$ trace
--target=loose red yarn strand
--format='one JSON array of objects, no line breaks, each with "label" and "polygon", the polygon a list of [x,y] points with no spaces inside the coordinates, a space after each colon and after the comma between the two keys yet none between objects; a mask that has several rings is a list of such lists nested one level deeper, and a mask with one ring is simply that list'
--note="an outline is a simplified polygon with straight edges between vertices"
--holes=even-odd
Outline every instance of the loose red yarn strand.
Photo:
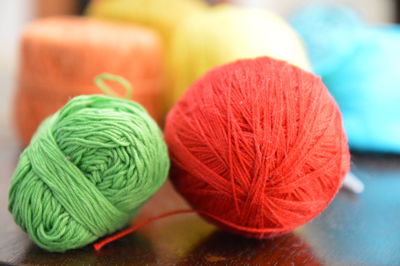
[{"label": "loose red yarn strand", "polygon": [[[196,213],[207,217],[213,219],[226,226],[229,226],[238,230],[246,231],[252,233],[274,233],[274,230],[263,228],[253,228],[237,225],[233,223],[226,220],[220,218],[210,213],[203,211],[191,209],[192,210],[178,210],[165,213],[148,219],[123,231],[122,231],[92,245],[96,251],[101,250],[104,246],[119,239],[124,237],[129,234],[134,233],[148,224],[157,220],[171,216],[179,214],[192,213]],[[282,230],[288,230],[290,229],[284,228]]]},{"label": "loose red yarn strand", "polygon": [[195,212],[195,210],[178,210],[169,212],[153,217],[152,217],[140,223],[120,232],[98,242],[92,245],[96,251],[99,251],[103,247],[108,244],[117,240],[140,229],[148,224],[152,222],[160,219],[178,214],[189,213]]}]

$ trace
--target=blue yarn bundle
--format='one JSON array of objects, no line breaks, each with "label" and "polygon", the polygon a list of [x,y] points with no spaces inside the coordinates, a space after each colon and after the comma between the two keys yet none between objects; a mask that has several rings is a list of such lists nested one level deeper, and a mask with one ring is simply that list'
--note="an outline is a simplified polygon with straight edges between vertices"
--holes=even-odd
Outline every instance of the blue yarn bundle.
[{"label": "blue yarn bundle", "polygon": [[354,150],[363,151],[400,153],[400,35],[400,27],[395,25],[377,26],[364,25],[360,18],[352,11],[344,7],[328,5],[317,5],[305,9],[294,16],[291,21],[295,29],[300,33],[306,44],[316,74],[321,75],[323,80],[338,103],[343,114],[345,127],[349,140],[350,147]]}]

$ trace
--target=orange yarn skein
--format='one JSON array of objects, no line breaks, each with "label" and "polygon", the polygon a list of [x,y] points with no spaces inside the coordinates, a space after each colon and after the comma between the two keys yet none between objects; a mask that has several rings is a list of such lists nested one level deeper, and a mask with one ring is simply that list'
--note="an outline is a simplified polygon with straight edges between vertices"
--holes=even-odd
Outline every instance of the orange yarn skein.
[{"label": "orange yarn skein", "polygon": [[151,30],[136,26],[127,26],[98,21],[93,19],[73,17],[58,17],[45,19],[34,22],[27,27],[22,37],[20,66],[18,86],[15,102],[15,115],[17,130],[23,145],[27,145],[36,129],[42,120],[56,111],[74,96],[85,94],[97,94],[101,93],[93,83],[93,78],[100,73],[107,72],[125,77],[133,85],[133,99],[143,105],[154,119],[159,120],[159,105],[163,78],[162,74],[163,50],[159,35]]}]

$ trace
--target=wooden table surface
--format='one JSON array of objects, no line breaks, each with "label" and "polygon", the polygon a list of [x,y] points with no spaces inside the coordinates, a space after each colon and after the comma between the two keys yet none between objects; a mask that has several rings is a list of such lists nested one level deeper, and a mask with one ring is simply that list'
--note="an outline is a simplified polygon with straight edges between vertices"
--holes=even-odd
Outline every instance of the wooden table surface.
[{"label": "wooden table surface", "polygon": [[[96,253],[91,246],[81,249],[73,250],[62,254],[46,252],[31,242],[25,233],[16,226],[7,210],[7,197],[10,179],[17,160],[19,149],[16,142],[1,137],[0,145],[0,262],[16,265],[400,265],[400,157],[373,155],[353,155],[352,171],[365,182],[366,190],[362,195],[354,195],[345,191],[341,191],[326,211],[311,222],[292,233],[278,238],[266,240],[254,240],[241,238],[221,231],[207,223],[195,214],[183,214],[163,219],[148,225],[137,232],[105,247],[100,253]],[[148,203],[134,222],[139,222],[149,217],[168,211],[187,207],[183,200],[175,193],[170,183],[166,184]]]}]

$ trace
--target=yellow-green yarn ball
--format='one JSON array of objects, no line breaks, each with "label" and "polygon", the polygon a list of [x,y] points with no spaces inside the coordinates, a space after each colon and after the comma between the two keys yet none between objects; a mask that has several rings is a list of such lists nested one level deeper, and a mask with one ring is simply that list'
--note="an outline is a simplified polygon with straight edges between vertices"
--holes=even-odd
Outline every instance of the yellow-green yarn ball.
[{"label": "yellow-green yarn ball", "polygon": [[268,11],[259,9],[243,8],[225,5],[217,6],[195,16],[190,17],[178,27],[171,42],[169,58],[170,74],[172,76],[173,86],[168,105],[171,106],[193,82],[211,68],[225,63],[244,58],[252,58],[260,56],[268,56],[286,61],[307,70],[311,69],[303,44],[295,32],[284,19]]},{"label": "yellow-green yarn ball", "polygon": [[132,101],[97,95],[76,97],[70,101],[58,112],[43,122],[28,146],[21,155],[13,177],[9,195],[9,209],[18,225],[26,232],[35,243],[46,250],[59,252],[84,246],[105,235],[112,233],[127,224],[136,214],[144,202],[156,192],[166,179],[169,168],[169,160],[166,146],[160,130],[155,122],[140,105]]},{"label": "yellow-green yarn ball", "polygon": [[160,33],[166,42],[168,42],[178,24],[187,16],[191,16],[204,10],[207,4],[200,0],[98,0],[89,5],[87,12],[88,15],[93,17],[118,21],[133,23],[147,26]]}]

